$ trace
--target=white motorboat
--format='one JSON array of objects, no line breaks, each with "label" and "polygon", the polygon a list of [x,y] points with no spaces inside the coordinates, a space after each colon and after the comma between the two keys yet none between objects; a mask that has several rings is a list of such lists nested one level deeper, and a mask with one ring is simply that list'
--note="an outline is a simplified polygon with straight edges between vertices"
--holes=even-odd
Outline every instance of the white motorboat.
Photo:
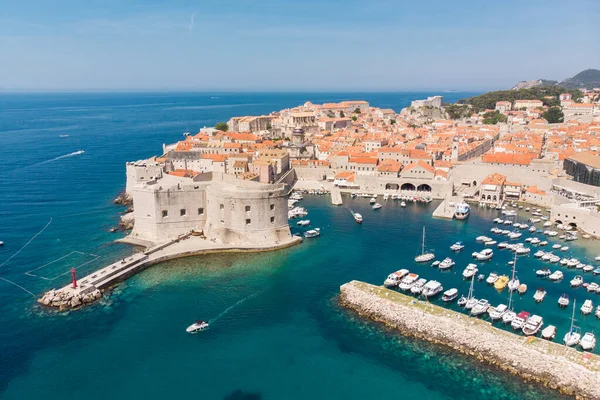
[{"label": "white motorboat", "polygon": [[438,267],[441,262],[438,260],[434,261],[431,265],[433,267]]},{"label": "white motorboat", "polygon": [[569,305],[570,301],[568,295],[565,293],[563,293],[560,297],[558,301],[559,308],[560,307],[566,307]]},{"label": "white motorboat", "polygon": [[541,269],[536,271],[536,275],[539,277],[549,277],[547,276],[551,275],[551,270],[546,268],[547,269]]},{"label": "white motorboat", "polygon": [[382,206],[380,203],[375,203],[376,204],[373,204],[372,208],[374,209],[372,210],[377,210],[383,207]]},{"label": "white motorboat", "polygon": [[534,257],[539,258],[543,257],[545,253],[544,251],[540,250],[538,250],[535,254],[534,252]]},{"label": "white motorboat", "polygon": [[401,207],[406,207],[406,205],[407,205],[405,201],[402,201],[400,204]]},{"label": "white motorboat", "polygon": [[560,261],[560,257],[555,255],[551,255],[550,259],[549,260],[550,263],[558,263]]},{"label": "white motorboat", "polygon": [[529,229],[530,234],[531,233],[535,233],[537,229],[535,226],[531,226]]},{"label": "white motorboat", "polygon": [[478,236],[476,239],[477,242],[484,242],[488,239],[491,239],[485,236]]},{"label": "white motorboat", "polygon": [[405,291],[411,289],[411,287],[415,284],[419,277],[419,275],[415,273],[410,273],[404,277],[400,282],[398,285],[398,289]]},{"label": "white motorboat", "polygon": [[590,299],[586,299],[580,309],[581,313],[585,315],[587,315],[591,314],[594,308],[593,305],[592,301]]},{"label": "white motorboat", "polygon": [[560,249],[560,251],[565,251],[569,250],[569,247],[567,246],[562,246]]},{"label": "white motorboat", "polygon": [[536,303],[537,301],[538,303],[543,301],[546,295],[546,290],[542,288],[538,288],[535,293],[533,297]]},{"label": "white motorboat", "polygon": [[498,279],[498,274],[494,272],[493,272],[487,277],[486,281],[488,284],[493,285]]},{"label": "white motorboat", "polygon": [[483,244],[486,246],[493,246],[497,244],[497,241],[495,240],[491,240],[486,242]]},{"label": "white motorboat", "polygon": [[579,275],[576,275],[570,282],[570,286],[573,287],[580,287],[583,283],[583,277]]},{"label": "white motorboat", "polygon": [[520,285],[520,282],[518,278],[517,277],[513,277],[508,283],[508,290],[511,291],[517,290]]},{"label": "white motorboat", "polygon": [[548,241],[544,241],[546,240],[542,241],[539,243],[539,246],[544,246],[548,245]]},{"label": "white motorboat", "polygon": [[471,316],[477,316],[483,314],[488,310],[490,306],[488,301],[485,299],[481,299],[474,305],[470,312]]},{"label": "white motorboat", "polygon": [[385,193],[383,197],[384,201],[387,201],[389,198],[389,194]]},{"label": "white motorboat", "polygon": [[544,221],[543,227],[546,228],[547,228],[552,226],[552,222],[548,221],[546,221],[545,223]]},{"label": "white motorboat", "polygon": [[580,345],[582,349],[586,351],[590,351],[594,349],[596,342],[596,340],[594,334],[590,332],[586,332],[583,336],[580,341]]},{"label": "white motorboat", "polygon": [[443,293],[442,298],[443,301],[445,302],[449,302],[455,300],[458,296],[458,290],[455,288],[451,288]]},{"label": "white motorboat", "polygon": [[531,249],[527,247],[519,247],[514,251],[519,255],[524,255],[530,253]]},{"label": "white motorboat", "polygon": [[422,295],[426,297],[426,298],[435,296],[442,292],[443,291],[443,287],[440,282],[434,280],[430,280],[432,281],[427,282],[424,287],[422,293]]},{"label": "white motorboat", "polygon": [[468,264],[462,274],[465,279],[472,279],[473,277],[478,271],[477,265],[473,264]]},{"label": "white motorboat", "polygon": [[493,321],[501,319],[506,312],[508,311],[508,307],[507,306],[503,304],[499,304],[499,305],[495,307],[491,307],[488,311],[491,320]]},{"label": "white motorboat", "polygon": [[530,237],[528,238],[527,239],[526,237],[525,242],[529,243],[534,239]]},{"label": "white motorboat", "polygon": [[520,238],[522,235],[522,233],[520,232],[511,232],[508,234],[508,238],[513,240],[516,239]]},{"label": "white motorboat", "polygon": [[456,205],[454,216],[457,220],[464,220],[468,218],[470,213],[470,206],[464,201]]},{"label": "white motorboat", "polygon": [[426,253],[425,250],[425,227],[423,227],[422,242],[422,249],[421,254],[415,257],[415,262],[428,262],[434,259],[435,255],[432,253]]},{"label": "white motorboat", "polygon": [[478,261],[485,261],[490,260],[493,256],[493,250],[488,248],[487,248],[481,251],[475,256]]},{"label": "white motorboat", "polygon": [[561,248],[562,246],[559,244],[555,244],[552,246],[553,247],[551,248],[556,250]]},{"label": "white motorboat", "polygon": [[314,228],[316,229],[312,229],[305,232],[304,235],[307,238],[312,238],[320,236],[320,228]]},{"label": "white motorboat", "polygon": [[497,247],[501,249],[505,248],[509,245],[508,244],[507,242],[502,242],[498,243]]},{"label": "white motorboat", "polygon": [[515,330],[521,330],[523,326],[529,317],[530,315],[527,311],[522,311],[515,316],[511,323],[511,327]]},{"label": "white motorboat", "polygon": [[507,324],[512,323],[517,314],[513,311],[506,311],[502,318],[503,323]]},{"label": "white motorboat", "polygon": [[563,257],[560,261],[560,263],[562,266],[566,266],[568,264],[569,260],[570,259],[564,258]]},{"label": "white motorboat", "polygon": [[297,225],[300,226],[306,226],[310,225],[310,220],[301,220],[297,222]]},{"label": "white motorboat", "polygon": [[444,270],[452,268],[455,264],[455,263],[451,258],[447,257],[439,264],[439,268],[440,270]]},{"label": "white motorboat", "polygon": [[525,323],[522,328],[522,332],[527,336],[529,336],[536,335],[540,330],[543,325],[543,321],[542,317],[537,315],[532,315],[534,316],[529,317]]},{"label": "white motorboat", "polygon": [[553,281],[558,281],[562,280],[564,276],[562,272],[559,270],[556,271],[549,275],[549,279]]},{"label": "white motorboat", "polygon": [[354,220],[358,223],[361,224],[363,222],[363,218],[361,214],[357,213],[354,213],[353,216]]},{"label": "white motorboat", "polygon": [[205,321],[199,320],[193,324],[186,328],[186,332],[194,334],[195,333],[208,329],[209,325],[209,323]]},{"label": "white motorboat", "polygon": [[369,201],[370,204],[375,204],[376,202],[376,198],[374,197],[372,197]]},{"label": "white motorboat", "polygon": [[590,292],[596,292],[600,289],[600,285],[594,282],[591,282],[587,287],[587,291]]},{"label": "white motorboat", "polygon": [[571,321],[571,325],[568,333],[565,335],[563,340],[566,346],[573,346],[577,345],[580,341],[581,336],[580,329],[574,325],[575,305],[576,301],[574,301]]},{"label": "white motorboat", "polygon": [[546,253],[541,257],[542,261],[549,261],[550,259],[553,255],[553,254],[549,252],[547,253]]},{"label": "white motorboat", "polygon": [[567,266],[571,268],[574,267],[575,267],[580,263],[578,259],[574,258],[572,258],[568,261]]},{"label": "white motorboat", "polygon": [[586,265],[582,268],[584,272],[590,272],[594,270],[594,266],[593,266],[589,264]]},{"label": "white motorboat", "polygon": [[459,241],[450,246],[450,249],[453,251],[460,251],[464,249],[464,243],[461,241]]},{"label": "white motorboat", "polygon": [[547,327],[542,330],[541,334],[542,338],[546,339],[547,340],[552,340],[555,338],[556,332],[556,327],[553,325],[548,325]]},{"label": "white motorboat", "polygon": [[427,280],[423,278],[420,278],[411,288],[410,290],[413,295],[417,295],[421,294],[422,291],[425,284],[426,284]]},{"label": "white motorboat", "polygon": [[537,244],[541,243],[541,240],[539,238],[535,237],[529,242],[533,245],[539,245]]},{"label": "white motorboat", "polygon": [[384,282],[384,286],[389,287],[393,287],[398,286],[398,285],[403,278],[408,274],[409,274],[409,270],[407,269],[401,269],[389,275],[388,276]]},{"label": "white motorboat", "polygon": [[598,318],[600,318],[600,305],[596,307],[595,316]]}]

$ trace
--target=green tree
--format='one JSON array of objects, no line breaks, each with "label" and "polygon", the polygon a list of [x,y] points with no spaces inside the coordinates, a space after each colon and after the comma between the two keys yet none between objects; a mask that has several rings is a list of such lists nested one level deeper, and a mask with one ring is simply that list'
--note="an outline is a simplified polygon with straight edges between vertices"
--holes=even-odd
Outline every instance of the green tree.
[{"label": "green tree", "polygon": [[397,122],[396,121],[395,119],[391,119],[390,122],[391,125],[393,125]]},{"label": "green tree", "polygon": [[357,116],[352,115],[354,116],[351,117],[353,121],[357,121]]},{"label": "green tree", "polygon": [[332,113],[334,112],[329,111],[327,115],[329,118],[333,118],[336,116]]},{"label": "green tree", "polygon": [[499,113],[499,111],[491,111],[486,113],[482,116],[484,117],[483,122],[485,124],[489,124],[494,125],[500,122],[506,122],[507,120],[507,116],[503,114]]},{"label": "green tree", "polygon": [[220,122],[215,125],[215,129],[216,129],[223,132],[227,132],[229,128],[228,124],[225,122]]},{"label": "green tree", "polygon": [[271,130],[272,128],[272,127],[271,123],[267,123],[266,128],[267,130]]},{"label": "green tree", "polygon": [[342,111],[340,111],[340,118],[344,118],[345,117],[345,113]]},{"label": "green tree", "polygon": [[548,121],[548,123],[560,123],[564,121],[564,115],[562,111],[559,107],[552,107],[542,114],[542,117]]},{"label": "green tree", "polygon": [[357,107],[354,111],[354,113],[359,114],[361,113],[361,111],[359,107]]}]

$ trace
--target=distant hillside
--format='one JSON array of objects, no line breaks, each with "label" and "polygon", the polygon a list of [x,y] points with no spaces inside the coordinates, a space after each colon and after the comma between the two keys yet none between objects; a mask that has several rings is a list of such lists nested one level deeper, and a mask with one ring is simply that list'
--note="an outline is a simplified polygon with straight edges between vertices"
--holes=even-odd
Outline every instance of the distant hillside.
[{"label": "distant hillside", "polygon": [[[477,96],[466,99],[460,100],[458,104],[468,104],[472,106],[474,112],[479,112],[488,109],[494,109],[497,101],[508,101],[513,102],[516,100],[531,100],[535,99],[540,100],[547,106],[554,106],[560,104],[558,97],[560,94],[566,92],[571,93],[574,99],[583,98],[582,92],[576,89],[565,89],[564,87],[555,85],[549,86],[537,86],[530,88],[514,90],[493,91]],[[549,96],[553,98],[545,98]]]},{"label": "distant hillside", "polygon": [[553,86],[558,84],[558,81],[541,79],[537,79],[539,80],[521,81],[511,89],[514,90],[527,89],[540,86]]},{"label": "distant hillside", "polygon": [[567,88],[575,89],[582,88],[590,89],[600,87],[600,70],[594,69],[588,69],[579,73],[571,78],[565,79],[564,81],[560,82],[560,86]]}]

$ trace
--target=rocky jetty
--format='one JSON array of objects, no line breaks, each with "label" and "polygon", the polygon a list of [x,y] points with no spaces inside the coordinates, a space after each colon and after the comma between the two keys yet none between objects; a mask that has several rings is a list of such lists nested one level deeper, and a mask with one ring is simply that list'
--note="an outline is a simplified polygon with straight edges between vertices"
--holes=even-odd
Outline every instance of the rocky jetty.
[{"label": "rocky jetty", "polygon": [[61,311],[64,311],[70,309],[75,309],[87,304],[91,303],[100,298],[102,295],[101,291],[97,289],[91,290],[85,293],[72,291],[58,290],[52,289],[44,294],[38,301],[41,305],[48,307],[57,308]]},{"label": "rocky jetty", "polygon": [[494,327],[488,322],[474,318],[380,287],[356,281],[341,285],[340,303],[346,307],[357,311],[360,315],[385,324],[407,335],[452,348],[466,355],[488,363],[528,381],[538,383],[578,399],[600,399],[600,357],[594,354],[580,352],[562,345],[534,337],[526,338]]}]

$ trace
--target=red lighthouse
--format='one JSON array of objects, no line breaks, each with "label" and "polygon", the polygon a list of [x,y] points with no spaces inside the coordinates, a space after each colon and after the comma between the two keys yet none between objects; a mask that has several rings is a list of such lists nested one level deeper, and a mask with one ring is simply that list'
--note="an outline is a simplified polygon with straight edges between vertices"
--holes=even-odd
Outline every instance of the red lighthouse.
[{"label": "red lighthouse", "polygon": [[72,281],[72,286],[73,288],[77,288],[76,273],[75,267],[71,269]]}]

